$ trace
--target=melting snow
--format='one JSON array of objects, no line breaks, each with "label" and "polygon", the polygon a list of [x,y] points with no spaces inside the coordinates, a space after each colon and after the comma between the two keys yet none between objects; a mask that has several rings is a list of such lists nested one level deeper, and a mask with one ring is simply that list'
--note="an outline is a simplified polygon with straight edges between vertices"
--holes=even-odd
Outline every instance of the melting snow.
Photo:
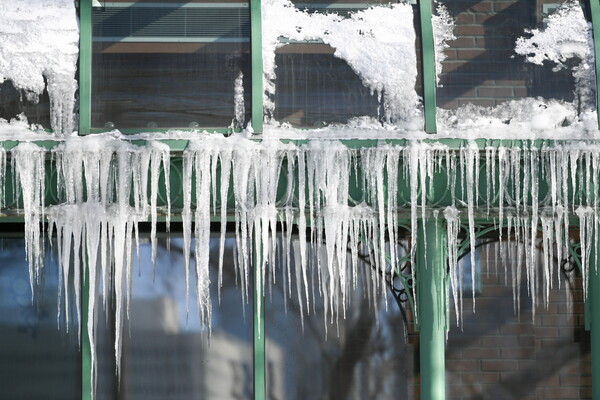
[{"label": "melting snow", "polygon": [[[221,221],[220,272],[222,267],[228,195],[233,192],[238,274],[246,300],[252,277],[252,264],[259,271],[255,278],[263,280],[277,264],[276,248],[296,249],[297,263],[283,262],[288,275],[298,277],[296,290],[286,290],[303,305],[302,314],[310,312],[315,287],[324,298],[327,322],[343,317],[361,269],[359,255],[367,243],[372,253],[369,260],[373,267],[371,297],[374,305],[385,304],[386,275],[400,267],[400,257],[390,245],[403,238],[398,226],[401,219],[409,220],[414,250],[418,221],[442,213],[447,223],[450,267],[449,278],[454,305],[459,316],[464,284],[458,266],[458,231],[464,219],[473,250],[477,218],[495,221],[505,239],[517,239],[524,263],[510,266],[516,304],[520,304],[521,270],[525,271],[527,286],[534,306],[547,303],[550,288],[558,284],[559,266],[553,258],[568,255],[570,218],[579,218],[582,249],[582,274],[586,282],[592,260],[591,243],[598,227],[597,195],[592,190],[578,195],[581,188],[597,187],[600,180],[600,146],[595,142],[517,147],[489,146],[482,148],[473,141],[453,150],[442,144],[414,140],[402,145],[380,143],[377,147],[351,148],[336,140],[313,140],[301,145],[274,140],[253,141],[242,136],[198,135],[183,153],[183,229],[185,253],[195,256],[195,277],[200,322],[210,327],[211,311],[210,284],[221,285],[221,271],[217,282],[209,282],[208,271],[209,237],[212,220]],[[98,293],[102,292],[104,307],[110,305],[107,288],[114,287],[116,322],[115,356],[119,370],[123,323],[129,312],[133,254],[139,246],[138,223],[151,220],[152,244],[155,240],[157,215],[171,210],[157,205],[157,192],[170,189],[159,185],[161,172],[169,175],[169,147],[155,142],[137,146],[115,135],[94,135],[87,137],[73,137],[48,152],[32,143],[22,143],[10,151],[15,178],[23,197],[27,249],[32,287],[38,283],[42,266],[44,233],[39,224],[46,219],[57,236],[57,253],[62,272],[62,313],[75,303],[79,320],[82,279],[78,265],[84,265],[89,279],[88,333],[93,347]],[[55,164],[61,201],[60,205],[44,204],[46,167]],[[438,205],[431,205],[433,177],[446,179],[450,189]],[[191,262],[184,265],[189,295]],[[292,183],[280,194],[281,178]],[[294,224],[307,235],[291,235]],[[358,185],[361,196],[354,199],[352,187]],[[408,182],[404,190],[396,183],[400,181]],[[256,264],[252,259],[254,252],[260,256]],[[545,249],[538,261],[538,247]],[[486,190],[477,190],[485,180]]]},{"label": "melting snow", "polygon": [[412,6],[408,4],[396,4],[374,7],[353,13],[347,18],[334,14],[311,13],[297,8],[288,0],[267,0],[262,6],[263,20],[263,65],[265,77],[265,111],[271,116],[275,106],[272,100],[275,90],[276,67],[275,62],[275,49],[284,45],[290,41],[322,41],[335,49],[334,56],[345,60],[361,79],[364,85],[382,98],[386,120],[400,126],[414,128],[422,123],[419,98],[416,92],[417,68]]},{"label": "melting snow", "polygon": [[55,0],[46,4],[36,0],[12,0],[3,2],[0,17],[0,83],[6,80],[11,80],[15,88],[22,90],[29,101],[37,101],[39,95],[47,88],[51,104],[51,126],[55,133],[70,134],[74,129],[74,108],[77,85],[75,78],[78,49],[79,33],[73,0]]},{"label": "melting snow", "polygon": [[515,53],[525,56],[527,61],[538,65],[548,62],[554,65],[555,70],[568,68],[567,61],[574,60],[575,65],[571,69],[576,82],[576,91],[584,108],[593,108],[595,103],[594,93],[595,83],[595,63],[593,47],[593,37],[591,23],[587,22],[579,2],[569,1],[563,4],[544,20],[545,25],[544,29],[534,29],[527,32],[530,36],[518,38],[516,42]]},{"label": "melting snow", "polygon": [[[368,118],[356,118],[346,124],[308,132],[280,126],[268,126],[260,142],[246,138],[246,132],[229,137],[186,132],[171,132],[163,135],[143,134],[125,140],[118,132],[84,137],[67,137],[51,151],[26,142],[9,151],[16,187],[21,191],[32,288],[40,281],[45,236],[40,223],[46,221],[56,236],[62,283],[60,314],[75,304],[79,320],[83,311],[89,315],[87,328],[95,361],[95,327],[98,292],[105,307],[110,305],[109,288],[114,287],[116,322],[115,355],[119,372],[123,324],[129,313],[133,254],[139,246],[138,224],[150,220],[154,259],[156,251],[156,225],[160,213],[169,219],[172,205],[158,206],[158,192],[171,190],[159,185],[163,173],[168,186],[170,173],[170,147],[154,139],[180,139],[191,140],[183,154],[183,202],[182,215],[185,253],[195,255],[194,271],[188,259],[185,266],[188,295],[194,272],[200,321],[209,327],[211,320],[210,284],[221,285],[226,222],[234,210],[238,275],[247,300],[254,265],[256,284],[264,281],[277,262],[276,248],[295,249],[298,262],[283,264],[288,276],[297,276],[297,289],[287,288],[290,296],[296,295],[303,315],[310,311],[316,289],[325,300],[326,320],[342,319],[358,277],[361,252],[368,243],[375,272],[369,289],[374,306],[384,301],[387,274],[398,269],[400,256],[391,244],[400,241],[399,220],[409,220],[413,252],[417,240],[416,230],[419,220],[443,214],[448,230],[451,291],[457,311],[461,309],[463,281],[457,266],[459,229],[465,220],[472,251],[479,216],[496,223],[504,239],[515,238],[525,262],[511,267],[515,304],[519,304],[521,271],[523,267],[534,305],[547,303],[550,288],[558,282],[558,269],[552,258],[568,254],[570,219],[579,218],[584,282],[596,260],[591,258],[591,238],[598,234],[598,200],[594,190],[577,195],[582,188],[598,187],[600,176],[600,145],[593,141],[508,147],[498,144],[482,146],[470,140],[458,149],[427,142],[425,133],[405,131],[422,122],[419,99],[414,89],[417,77],[412,7],[402,3],[355,12],[348,18],[298,10],[288,1],[268,0],[263,7],[266,113],[272,113],[275,76],[274,50],[288,41],[320,40],[336,49],[335,56],[346,60],[367,87],[381,96],[387,120],[385,125]],[[34,0],[11,1],[0,20],[0,80],[9,79],[33,98],[43,91],[46,77],[52,104],[53,130],[64,133],[72,132],[77,31],[72,0],[58,0],[48,7],[31,6]],[[579,114],[575,104],[526,98],[491,109],[467,107],[454,111],[439,111],[442,132],[436,138],[525,138],[571,139],[598,136],[590,113]],[[566,6],[549,18],[547,28],[517,42],[517,52],[529,55],[529,62],[551,61],[561,68],[567,58],[576,56],[583,61],[573,70],[582,99],[591,86],[590,31],[577,6]],[[208,265],[210,221],[221,221],[218,282],[209,282]],[[435,21],[437,61],[441,61],[444,44],[452,35],[447,12],[440,7]],[[21,119],[0,124],[2,139],[45,138],[29,131]],[[351,148],[334,138],[402,138],[402,144],[379,143],[374,147]],[[50,164],[57,170],[59,205],[45,204],[45,180]],[[242,125],[244,113],[242,75],[236,79],[234,124]],[[431,205],[433,178],[445,178],[450,189],[444,201]],[[89,310],[79,310],[82,280],[89,275]],[[8,153],[0,149],[0,180],[3,185]],[[569,35],[560,30],[564,22],[580,28]],[[311,139],[302,144],[287,143],[284,138]],[[538,246],[543,248],[542,270],[538,269]],[[150,139],[146,145],[132,145],[131,139]],[[282,195],[280,183],[284,177],[289,184]],[[354,186],[360,187],[358,199],[351,196]],[[293,226],[303,233],[294,239]],[[233,204],[226,203],[233,192]]]}]

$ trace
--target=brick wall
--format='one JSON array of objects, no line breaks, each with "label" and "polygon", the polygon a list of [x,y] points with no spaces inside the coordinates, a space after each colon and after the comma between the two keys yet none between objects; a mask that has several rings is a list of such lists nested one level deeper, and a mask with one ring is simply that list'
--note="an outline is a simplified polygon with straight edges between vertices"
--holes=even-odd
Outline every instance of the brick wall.
[{"label": "brick wall", "polygon": [[455,34],[457,39],[449,43],[451,47],[446,50],[447,59],[443,64],[443,70],[440,82],[442,86],[438,90],[438,106],[445,108],[453,108],[470,103],[483,106],[494,106],[506,101],[528,97],[556,98],[571,101],[573,97],[573,80],[569,71],[552,72],[550,66],[536,66],[525,63],[523,57],[514,53],[515,40],[524,34],[525,29],[538,26],[543,16],[543,3],[549,3],[548,0],[477,1],[473,0],[443,1],[456,23]]},{"label": "brick wall", "polygon": [[[514,315],[513,308],[513,296],[510,273],[506,274],[494,247],[481,252],[481,290],[476,299],[476,313],[473,315],[470,295],[465,297],[463,308],[464,326],[456,328],[452,314],[446,355],[447,375],[447,399],[457,400],[472,399],[489,399],[493,400],[524,399],[591,399],[591,363],[589,347],[589,333],[585,331],[584,324],[583,294],[581,288],[581,280],[571,274],[569,280],[574,289],[570,294],[565,289],[567,282],[563,275],[560,289],[551,290],[548,306],[538,306],[533,321],[531,301],[527,294],[525,275],[523,279],[520,317]],[[507,263],[516,263],[514,259]]]}]

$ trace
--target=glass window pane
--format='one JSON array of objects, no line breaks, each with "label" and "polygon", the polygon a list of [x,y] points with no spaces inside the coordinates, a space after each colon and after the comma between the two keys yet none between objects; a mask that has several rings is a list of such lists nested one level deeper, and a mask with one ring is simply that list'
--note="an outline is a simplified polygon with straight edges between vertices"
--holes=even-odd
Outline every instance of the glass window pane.
[{"label": "glass window pane", "polygon": [[[584,86],[591,83],[576,77],[586,69],[587,26],[581,6],[576,2],[510,0],[498,2],[445,1],[441,3],[447,10],[455,25],[454,32],[456,39],[448,42],[437,92],[437,106],[449,110],[463,109],[462,113],[442,112],[440,118],[443,125],[460,125],[466,121],[480,116],[500,118],[505,124],[532,120],[532,114],[543,113],[551,120],[549,128],[570,124],[589,104]],[[543,37],[545,29],[555,29],[559,26],[552,22],[549,15],[556,11],[562,2],[563,6],[577,11],[568,16],[567,26],[573,27],[579,36],[575,37],[569,33]],[[545,53],[545,44],[555,49],[562,61],[557,61]],[[547,104],[558,104],[554,108]],[[589,73],[594,74],[592,65]]]},{"label": "glass window pane", "polygon": [[[406,325],[399,307],[390,294],[387,311],[383,305],[374,308],[368,286],[372,284],[369,270],[359,274],[357,289],[351,295],[345,317],[340,313],[338,322],[330,321],[332,310],[325,310],[325,301],[319,294],[317,279],[313,269],[309,274],[311,298],[309,315],[305,301],[300,302],[297,297],[298,288],[303,291],[302,285],[297,286],[295,270],[297,266],[292,261],[290,282],[283,255],[282,261],[275,266],[275,283],[267,287],[266,316],[266,328],[267,391],[269,400],[300,400],[345,399],[360,400],[417,399],[419,395],[417,363],[418,349],[414,334],[405,335]],[[410,308],[406,302],[403,307],[410,313]],[[361,267],[369,268],[365,263]]]},{"label": "glass window pane", "polygon": [[324,44],[288,44],[278,50],[275,60],[277,67],[277,89],[275,93],[275,120],[282,122],[286,122],[299,127],[321,127],[333,123],[346,123],[350,118],[358,116],[370,116],[374,118],[379,118],[380,107],[378,97],[362,84],[361,80],[344,60],[334,57],[334,49]]},{"label": "glass window pane", "polygon": [[[297,32],[289,32],[289,37],[281,35],[275,51],[274,89],[272,117],[278,122],[284,122],[296,127],[316,128],[334,124],[345,124],[353,119],[360,118],[379,124],[390,124],[405,128],[410,127],[415,128],[415,118],[420,122],[420,81],[417,76],[419,69],[417,63],[417,39],[413,28],[419,15],[416,7],[377,1],[358,2],[350,1],[315,2],[298,0],[292,2],[301,13],[295,14],[290,26],[296,26]],[[344,43],[336,42],[335,36],[339,30],[345,37]],[[382,11],[381,18],[375,17],[374,6]],[[307,38],[298,39],[305,30],[311,32]],[[407,31],[400,32],[399,27],[408,27]],[[317,16],[324,16],[316,21],[310,20]],[[316,23],[323,28],[314,28]],[[350,21],[355,16],[357,21]]]},{"label": "glass window pane", "polygon": [[[455,326],[455,315],[450,316],[451,326],[447,344],[446,364],[447,399],[486,399],[495,400],[518,399],[550,399],[559,398],[565,400],[591,399],[591,372],[590,337],[584,326],[582,281],[574,265],[565,264],[560,277],[561,287],[555,280],[548,307],[538,306],[533,321],[531,299],[527,294],[527,279],[523,270],[521,288],[520,315],[516,315],[513,305],[512,271],[517,269],[518,256],[500,255],[496,245],[481,246],[480,286],[475,301],[476,314],[472,310],[471,294],[466,292],[462,309],[464,321],[462,328]],[[513,249],[516,243],[507,243],[505,247]]]},{"label": "glass window pane", "polygon": [[[93,128],[183,128],[216,127],[241,126],[248,120],[250,107],[249,12],[248,3],[164,2],[139,1],[135,2],[112,2],[106,6],[93,8],[92,123]],[[243,99],[235,100],[236,86],[244,90]]]},{"label": "glass window pane", "polygon": [[45,129],[51,129],[50,122],[50,104],[47,90],[44,90],[40,96],[36,95],[29,95],[24,91],[16,89],[10,79],[0,83],[0,118],[8,121],[21,118],[21,114],[26,118],[28,123],[40,126]]},{"label": "glass window pane", "polygon": [[180,238],[171,238],[168,250],[167,239],[163,237],[159,244],[154,272],[151,261],[151,247],[149,243],[140,245],[140,273],[136,270],[133,279],[130,318],[124,329],[122,360],[122,378],[119,390],[114,377],[113,330],[106,327],[100,329],[99,348],[100,358],[99,399],[171,399],[175,400],[202,399],[251,399],[253,390],[252,331],[251,305],[242,301],[242,293],[236,282],[232,248],[234,240],[229,238],[226,243],[224,273],[220,302],[217,291],[218,273],[218,238],[211,241],[211,259],[210,268],[212,311],[211,333],[201,328],[197,312],[194,273],[191,273],[189,307],[189,315],[186,311],[186,297],[183,242]]},{"label": "glass window pane", "polygon": [[79,350],[75,312],[71,313],[69,332],[65,329],[63,310],[60,330],[57,321],[57,306],[59,285],[57,264],[50,259],[49,248],[44,275],[43,286],[36,295],[36,299],[33,304],[29,280],[29,270],[26,260],[24,239],[0,239],[0,372],[1,382],[0,399],[6,400],[69,399],[81,399],[81,356]]}]

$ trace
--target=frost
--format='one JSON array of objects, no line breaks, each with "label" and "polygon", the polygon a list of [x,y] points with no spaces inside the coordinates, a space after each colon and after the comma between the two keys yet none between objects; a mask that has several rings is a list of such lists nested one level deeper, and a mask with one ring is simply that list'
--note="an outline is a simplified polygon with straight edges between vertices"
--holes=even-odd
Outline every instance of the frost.
[{"label": "frost", "polygon": [[443,63],[446,58],[445,50],[450,47],[448,42],[456,39],[454,32],[455,24],[453,19],[449,13],[447,8],[441,3],[437,3],[436,12],[432,17],[432,24],[434,36],[434,40],[436,73],[436,82],[439,86],[440,77],[442,70]]},{"label": "frost", "polygon": [[275,50],[291,41],[322,41],[335,49],[334,56],[345,60],[360,78],[365,86],[382,98],[385,116],[387,121],[401,126],[412,127],[421,120],[420,101],[415,89],[417,69],[412,7],[408,4],[397,4],[375,7],[353,13],[347,18],[333,14],[311,13],[298,9],[288,0],[269,0],[262,6],[263,18],[263,59],[265,95],[265,111],[268,118],[272,115],[275,105],[272,99],[275,92],[276,67],[275,62]]},{"label": "frost", "polygon": [[[183,210],[174,210],[182,215],[185,254],[193,254],[196,263],[185,261],[187,296],[192,281],[196,281],[199,321],[209,330],[211,321],[210,285],[221,285],[226,223],[231,216],[235,221],[237,276],[246,302],[251,288],[272,285],[277,267],[285,271],[286,292],[300,307],[301,316],[309,314],[317,296],[324,299],[324,322],[336,322],[345,316],[358,281],[369,278],[367,297],[374,307],[386,307],[387,283],[401,266],[403,254],[395,245],[410,236],[409,257],[414,257],[418,226],[425,220],[442,214],[447,226],[450,295],[460,324],[464,288],[469,286],[457,261],[468,250],[474,268],[474,247],[479,235],[476,220],[494,221],[500,233],[500,254],[520,261],[506,266],[513,288],[515,310],[519,312],[522,283],[526,285],[533,307],[548,304],[550,291],[559,281],[561,260],[570,255],[570,220],[578,219],[581,248],[581,275],[586,283],[590,266],[596,263],[591,250],[599,225],[596,193],[580,189],[599,186],[600,178],[600,145],[592,140],[569,144],[532,142],[517,148],[500,144],[481,146],[470,140],[454,150],[443,144],[418,140],[354,148],[335,140],[312,140],[299,144],[270,139],[255,141],[238,134],[231,136],[195,134],[183,154]],[[100,302],[107,308],[114,303],[116,323],[115,346],[116,368],[119,374],[124,320],[128,318],[134,255],[139,247],[138,223],[151,221],[151,239],[154,244],[158,213],[171,214],[170,203],[159,207],[157,192],[170,189],[159,182],[170,182],[170,154],[167,145],[157,142],[135,145],[114,133],[70,138],[50,151],[29,143],[21,143],[10,151],[15,180],[22,194],[26,244],[32,286],[39,284],[42,269],[44,233],[40,223],[46,221],[57,241],[56,250],[61,272],[60,317],[75,305],[78,320],[87,312],[93,363],[92,379],[95,383],[95,323]],[[210,282],[208,271],[209,237],[213,221],[221,221],[218,282]],[[58,205],[44,203],[46,168],[53,163],[57,171]],[[79,310],[84,280],[88,279],[89,310]],[[445,180],[450,191],[438,194],[436,182]],[[408,236],[398,227],[408,220]],[[259,295],[257,307],[260,311],[264,297]],[[7,168],[0,153],[0,170]],[[471,243],[462,242],[461,229]],[[292,264],[291,248],[297,261]],[[518,245],[505,245],[511,239]],[[296,226],[301,235],[292,234]]]},{"label": "frost", "polygon": [[52,119],[51,123],[52,129],[59,134],[70,134],[74,128],[74,107],[77,84],[75,78],[79,35],[74,3],[72,0],[55,0],[43,4],[38,0],[15,0],[3,2],[0,18],[0,83],[6,80],[11,80],[15,88],[22,90],[29,101],[37,101],[39,95],[47,88],[49,94]]},{"label": "frost", "polygon": [[528,32],[531,36],[527,38],[523,37],[517,39],[516,43],[515,52],[524,56],[528,62],[539,65],[548,62],[554,65],[555,70],[570,68],[575,79],[576,85],[576,92],[584,108],[594,108],[595,101],[594,97],[595,77],[594,67],[595,63],[593,47],[593,39],[591,23],[587,23],[579,1],[566,1],[558,9],[544,20],[545,27],[541,29],[534,29]]},{"label": "frost", "polygon": [[515,132],[515,137],[523,138],[525,131],[528,139],[535,138],[537,133],[551,132],[554,138],[559,139],[572,136],[572,132],[577,131],[587,134],[579,119],[576,104],[555,100],[546,100],[539,98],[525,98],[520,100],[514,100],[503,103],[495,107],[484,107],[468,104],[452,110],[438,108],[438,120],[440,124],[440,132],[460,137],[460,131],[475,133],[479,129],[492,130],[493,134],[489,137],[510,137],[509,132]]},{"label": "frost", "polygon": [[240,70],[240,72],[235,80],[234,87],[234,116],[235,114],[234,126],[237,128],[243,128],[244,126],[245,111],[244,96],[243,78],[243,74]]}]

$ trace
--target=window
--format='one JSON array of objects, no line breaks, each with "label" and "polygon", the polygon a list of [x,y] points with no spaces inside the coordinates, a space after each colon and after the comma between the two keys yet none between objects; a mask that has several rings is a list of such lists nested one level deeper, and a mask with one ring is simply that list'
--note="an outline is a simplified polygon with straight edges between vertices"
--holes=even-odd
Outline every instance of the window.
[{"label": "window", "polygon": [[2,376],[2,389],[0,393],[0,399],[16,399],[31,400],[43,398],[54,399],[81,399],[81,369],[76,316],[72,308],[69,313],[69,325],[67,328],[64,307],[60,311],[60,318],[57,319],[60,304],[64,306],[64,299],[59,303],[62,282],[58,275],[58,265],[52,260],[48,247],[44,274],[40,278],[41,290],[36,291],[33,302],[25,253],[25,243],[22,238],[0,238],[0,336],[2,340],[0,347],[0,376]]},{"label": "window", "polygon": [[[455,24],[453,32],[456,40],[447,41],[437,94],[437,105],[443,109],[440,113],[440,122],[448,127],[471,128],[474,119],[479,119],[482,126],[489,125],[491,119],[496,119],[506,127],[529,122],[531,129],[547,129],[570,125],[576,122],[584,111],[594,106],[595,100],[587,88],[591,87],[588,75],[593,75],[593,67],[588,58],[593,49],[588,50],[587,25],[580,2],[566,2],[561,5],[555,3],[519,1],[483,2],[475,4],[464,2],[442,2]],[[578,34],[561,34],[565,26],[571,26]],[[578,50],[570,51],[568,47]]]},{"label": "window", "polygon": [[[506,242],[504,246],[508,254],[499,257],[499,242],[481,247],[481,260],[484,266],[481,272],[481,290],[476,300],[474,314],[471,296],[465,296],[462,312],[462,325],[457,328],[453,314],[450,318],[451,324],[446,350],[446,365],[447,399],[477,399],[484,398],[496,400],[513,399],[554,398],[579,400],[591,398],[590,382],[591,376],[590,347],[590,337],[584,326],[582,281],[576,266],[565,262],[558,278],[561,282],[561,289],[557,287],[550,292],[550,301],[547,307],[532,307],[532,301],[528,294],[528,282],[524,271],[518,266],[521,255],[516,250],[516,242]],[[513,296],[518,296],[505,282],[520,278],[520,285],[515,286],[520,295],[520,301],[513,303]],[[515,316],[515,306],[520,308]],[[536,296],[543,296],[541,290]]]},{"label": "window", "polygon": [[244,127],[250,116],[249,9],[247,2],[210,3],[201,1],[160,3],[151,1],[125,2],[102,2],[93,8],[92,103],[92,127],[105,130],[138,128],[148,130],[171,128],[206,128]]},{"label": "window", "polygon": [[417,43],[414,21],[417,15],[416,8],[409,5],[383,2],[332,2],[327,4],[293,1],[294,6],[276,5],[266,8],[265,23],[276,25],[267,31],[263,38],[266,48],[274,50],[274,59],[265,60],[266,76],[273,81],[266,91],[271,96],[266,105],[267,118],[304,128],[319,128],[332,124],[346,124],[355,120],[370,121],[376,125],[386,124],[402,128],[419,129],[420,101],[416,87],[420,86],[416,50]]}]

